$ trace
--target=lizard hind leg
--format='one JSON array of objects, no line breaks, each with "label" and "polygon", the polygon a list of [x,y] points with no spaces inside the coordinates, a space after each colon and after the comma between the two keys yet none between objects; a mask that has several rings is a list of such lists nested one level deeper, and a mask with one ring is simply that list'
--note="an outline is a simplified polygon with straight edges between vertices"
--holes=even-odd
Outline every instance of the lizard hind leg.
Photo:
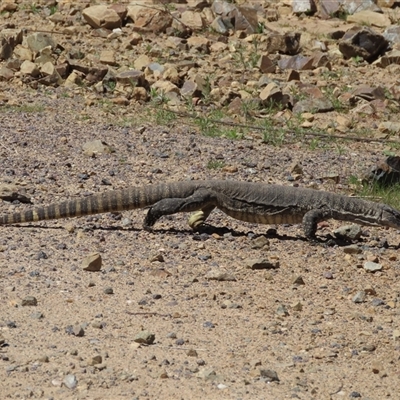
[{"label": "lizard hind leg", "polygon": [[188,222],[189,226],[194,230],[196,230],[203,224],[215,207],[214,205],[210,205],[206,207],[205,207],[198,211],[197,211],[190,215]]},{"label": "lizard hind leg", "polygon": [[302,222],[304,233],[307,239],[311,241],[316,241],[316,235],[317,226],[318,222],[322,221],[327,218],[329,217],[327,212],[324,210],[320,210],[316,209],[318,210],[311,210],[304,214]]}]

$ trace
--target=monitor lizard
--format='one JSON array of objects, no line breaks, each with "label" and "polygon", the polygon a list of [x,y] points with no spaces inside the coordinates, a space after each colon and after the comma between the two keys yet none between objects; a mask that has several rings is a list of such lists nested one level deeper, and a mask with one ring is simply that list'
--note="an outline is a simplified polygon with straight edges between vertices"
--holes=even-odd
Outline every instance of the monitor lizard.
[{"label": "monitor lizard", "polygon": [[306,238],[314,240],[318,222],[328,219],[354,222],[363,225],[390,227],[400,230],[400,212],[388,205],[330,192],[306,188],[259,183],[242,182],[230,180],[194,180],[155,184],[95,194],[85,197],[7,215],[0,215],[0,225],[83,216],[94,214],[144,208],[149,208],[143,224],[144,229],[151,230],[156,221],[164,215],[169,215],[181,212],[195,212],[189,219],[189,224],[194,230],[202,225],[214,208],[218,208],[228,215],[238,220],[261,224],[302,224]]}]

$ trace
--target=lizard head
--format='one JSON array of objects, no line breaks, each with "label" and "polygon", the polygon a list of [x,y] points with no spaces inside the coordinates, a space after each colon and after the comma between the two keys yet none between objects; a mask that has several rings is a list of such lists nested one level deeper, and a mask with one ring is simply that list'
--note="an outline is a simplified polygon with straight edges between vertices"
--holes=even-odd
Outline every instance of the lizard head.
[{"label": "lizard head", "polygon": [[400,229],[400,211],[397,210],[387,205],[384,205],[382,209],[381,218],[381,223],[386,226],[397,229]]}]

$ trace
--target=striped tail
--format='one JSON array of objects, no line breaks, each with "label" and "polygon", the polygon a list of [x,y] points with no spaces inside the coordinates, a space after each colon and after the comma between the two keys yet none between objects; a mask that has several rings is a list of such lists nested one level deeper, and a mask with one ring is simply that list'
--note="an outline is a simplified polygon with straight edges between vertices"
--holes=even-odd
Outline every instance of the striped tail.
[{"label": "striped tail", "polygon": [[177,182],[175,183],[151,185],[143,187],[133,187],[121,190],[110,191],[59,203],[7,215],[0,215],[0,225],[6,225],[18,223],[31,222],[77,217],[110,212],[118,212],[122,211],[142,208],[150,206],[164,198],[173,197],[186,197],[194,192],[195,185],[190,182]]}]

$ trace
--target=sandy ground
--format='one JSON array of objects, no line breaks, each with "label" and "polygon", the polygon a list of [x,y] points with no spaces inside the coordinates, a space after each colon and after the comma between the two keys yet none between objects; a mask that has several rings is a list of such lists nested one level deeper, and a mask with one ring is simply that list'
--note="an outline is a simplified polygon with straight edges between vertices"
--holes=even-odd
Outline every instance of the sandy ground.
[{"label": "sandy ground", "polygon": [[[139,210],[116,215],[109,214],[13,227],[2,227],[0,243],[0,332],[3,343],[0,348],[0,390],[2,398],[89,399],[201,399],[335,399],[358,398],[374,400],[386,398],[399,399],[400,367],[399,298],[400,294],[398,248],[400,237],[398,232],[381,228],[363,228],[363,237],[358,243],[361,254],[345,254],[343,248],[315,246],[304,240],[299,226],[279,226],[276,235],[264,235],[268,228],[233,220],[219,212],[214,212],[208,221],[216,228],[202,234],[193,233],[186,224],[187,215],[177,215],[162,219],[151,234],[141,229],[145,211]],[[39,113],[1,109],[0,175],[2,183],[13,183],[23,188],[36,206],[79,197],[95,192],[166,181],[215,178],[293,184],[289,177],[294,161],[304,169],[296,184],[349,193],[346,179],[351,174],[359,176],[379,158],[384,148],[378,144],[341,143],[341,151],[329,144],[323,149],[310,150],[306,142],[276,148],[263,144],[255,133],[236,141],[201,136],[188,126],[124,126],[114,122],[96,106],[84,110],[84,98],[62,96],[55,90],[21,92],[21,102],[43,106]],[[82,154],[83,143],[95,139],[106,141],[116,152],[91,158]],[[100,272],[82,271],[81,261],[94,251],[101,254],[103,264]],[[252,270],[247,267],[248,260],[258,258],[279,261],[279,267],[271,270]],[[139,344],[134,339],[143,330],[155,336],[153,344]],[[362,269],[366,260],[378,261],[383,269],[373,274]],[[2,213],[25,209],[33,205],[1,203]],[[320,227],[318,234],[325,236],[341,224],[331,220]],[[340,176],[340,184],[320,178],[328,174]],[[209,167],[214,160],[222,161],[229,170]],[[28,296],[36,297],[37,305],[22,305]],[[353,298],[361,290],[366,294],[362,302],[356,303]]]}]

